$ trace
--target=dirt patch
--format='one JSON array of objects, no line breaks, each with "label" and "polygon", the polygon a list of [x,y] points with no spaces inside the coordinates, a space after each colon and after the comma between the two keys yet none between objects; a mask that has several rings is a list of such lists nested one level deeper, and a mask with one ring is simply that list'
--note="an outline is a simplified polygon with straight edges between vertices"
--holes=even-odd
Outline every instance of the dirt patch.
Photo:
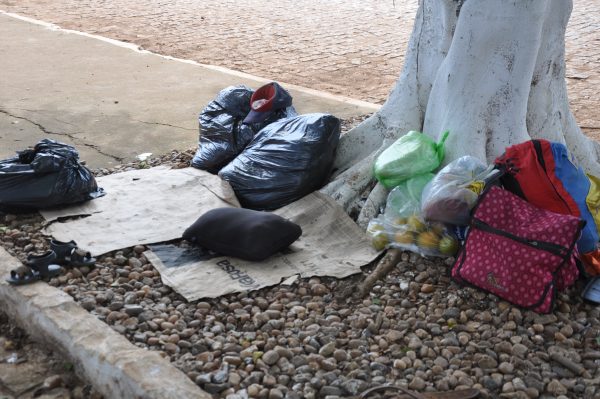
[{"label": "dirt patch", "polygon": [[88,384],[82,381],[77,377],[74,365],[30,338],[25,331],[17,327],[5,314],[0,312],[0,397],[8,399],[14,398],[25,399],[40,397],[47,399],[70,398],[76,399],[80,398],[101,399],[102,397]]}]

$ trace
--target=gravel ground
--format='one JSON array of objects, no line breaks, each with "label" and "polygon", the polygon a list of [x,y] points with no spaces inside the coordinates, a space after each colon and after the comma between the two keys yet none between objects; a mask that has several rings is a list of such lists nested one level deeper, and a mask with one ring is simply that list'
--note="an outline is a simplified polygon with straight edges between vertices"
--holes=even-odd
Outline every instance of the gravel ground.
[{"label": "gravel ground", "polygon": [[[363,299],[357,301],[347,296],[371,269],[344,280],[314,278],[301,280],[292,287],[275,287],[211,300],[188,303],[161,282],[159,274],[142,254],[146,247],[135,246],[101,256],[95,268],[71,269],[48,283],[67,292],[86,309],[138,346],[159,351],[200,386],[216,398],[329,398],[357,396],[367,388],[384,384],[397,384],[418,391],[443,390],[472,387],[480,389],[483,397],[524,398],[600,398],[600,308],[585,304],[579,299],[580,285],[559,296],[555,313],[543,316],[514,307],[492,295],[453,283],[449,272],[453,259],[427,259],[405,252],[401,263]],[[40,233],[43,220],[38,214],[24,215],[0,214],[0,244],[23,261],[28,252],[45,250],[49,240]],[[153,160],[97,171],[99,175],[140,167],[170,164],[176,167],[186,167],[195,150],[175,152]],[[347,121],[346,128],[358,121]]]}]

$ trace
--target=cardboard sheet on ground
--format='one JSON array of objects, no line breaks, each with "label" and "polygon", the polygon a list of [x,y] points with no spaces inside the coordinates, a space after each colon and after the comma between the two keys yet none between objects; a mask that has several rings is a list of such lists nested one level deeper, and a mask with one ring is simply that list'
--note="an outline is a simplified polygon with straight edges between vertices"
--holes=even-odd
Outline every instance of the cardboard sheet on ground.
[{"label": "cardboard sheet on ground", "polygon": [[[79,205],[61,209],[41,212],[46,221],[57,220],[45,228],[45,233],[61,241],[75,240],[81,248],[88,250],[95,256],[108,252],[140,244],[147,244],[172,240],[181,237],[183,232],[201,215],[212,208],[232,206],[236,208],[240,206],[230,185],[217,176],[194,168],[172,169],[164,166],[118,173],[97,178],[97,184],[107,192],[106,196]],[[78,215],[90,215],[82,218],[63,221],[57,219]]]},{"label": "cardboard sheet on ground", "polygon": [[376,259],[377,253],[371,246],[365,234],[331,198],[319,193],[314,193],[274,212],[300,225],[303,231],[302,236],[284,252],[275,255],[262,262],[252,262],[230,257],[218,257],[207,260],[187,261],[174,265],[166,265],[151,250],[144,253],[147,258],[161,274],[163,282],[190,301],[209,297],[213,298],[230,293],[253,290],[277,284],[294,275],[302,277],[319,276],[329,276],[341,278],[360,272],[360,267]]}]

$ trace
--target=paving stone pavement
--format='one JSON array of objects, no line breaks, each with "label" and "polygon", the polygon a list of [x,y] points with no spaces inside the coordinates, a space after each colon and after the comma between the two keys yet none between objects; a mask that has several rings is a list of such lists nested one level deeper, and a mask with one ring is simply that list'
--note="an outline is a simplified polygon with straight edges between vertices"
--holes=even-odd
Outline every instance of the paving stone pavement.
[{"label": "paving stone pavement", "polygon": [[[260,76],[377,103],[384,101],[401,69],[405,50],[412,28],[418,0],[277,0],[126,0],[0,0],[0,9],[55,23],[61,27],[79,30],[137,44],[141,47],[159,53],[197,61],[202,63],[222,66]],[[596,112],[600,99],[595,88],[600,85],[600,0],[574,0],[574,7],[567,33],[567,58],[570,101],[580,125],[591,135],[600,137],[600,114]]]}]

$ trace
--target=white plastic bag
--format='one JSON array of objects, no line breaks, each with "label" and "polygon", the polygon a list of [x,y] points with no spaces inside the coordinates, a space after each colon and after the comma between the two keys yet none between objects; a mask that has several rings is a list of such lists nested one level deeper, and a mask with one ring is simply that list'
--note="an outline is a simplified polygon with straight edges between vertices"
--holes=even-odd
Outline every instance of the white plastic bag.
[{"label": "white plastic bag", "polygon": [[470,213],[485,185],[484,180],[493,171],[493,165],[488,166],[475,157],[469,156],[464,156],[452,162],[443,168],[425,187],[422,194],[421,210],[423,217],[427,220],[436,221],[461,226],[469,225]]}]

